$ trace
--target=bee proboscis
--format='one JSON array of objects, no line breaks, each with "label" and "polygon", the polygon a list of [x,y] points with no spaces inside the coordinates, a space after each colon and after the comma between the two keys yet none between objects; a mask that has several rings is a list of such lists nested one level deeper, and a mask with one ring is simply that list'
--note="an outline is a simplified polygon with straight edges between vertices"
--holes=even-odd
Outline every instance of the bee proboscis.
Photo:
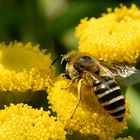
[{"label": "bee proboscis", "polygon": [[[111,115],[118,121],[120,122],[123,120],[125,113],[126,108],[125,107],[125,101],[122,90],[121,91],[120,84],[123,84],[127,86],[136,83],[140,81],[140,71],[134,67],[126,64],[108,64],[105,62],[96,59],[91,55],[87,53],[76,52],[72,52],[74,53],[67,54],[62,57],[61,63],[64,70],[64,73],[65,77],[71,80],[67,88],[73,83],[73,82],[78,81],[78,99],[75,108],[71,117],[72,118],[78,106],[81,99],[82,87],[84,83],[89,84],[87,85],[94,89],[94,94],[95,94],[98,100],[105,110]],[[135,80],[132,79],[135,78]]]}]

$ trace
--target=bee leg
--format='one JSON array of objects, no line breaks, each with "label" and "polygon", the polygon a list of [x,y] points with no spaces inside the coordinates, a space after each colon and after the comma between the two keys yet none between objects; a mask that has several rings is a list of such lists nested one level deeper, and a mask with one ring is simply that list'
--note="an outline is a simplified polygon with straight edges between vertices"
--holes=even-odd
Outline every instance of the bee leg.
[{"label": "bee leg", "polygon": [[71,116],[71,120],[72,119],[79,104],[81,99],[81,94],[82,92],[81,91],[84,80],[82,79],[80,79],[78,83],[78,98],[77,96],[78,99],[75,107],[73,112]]},{"label": "bee leg", "polygon": [[78,81],[78,77],[76,77],[72,79],[66,87],[60,89],[68,89],[77,79]]},{"label": "bee leg", "polygon": [[70,76],[68,74],[64,73],[63,72],[62,77],[63,77],[67,79],[70,79],[71,80]]}]

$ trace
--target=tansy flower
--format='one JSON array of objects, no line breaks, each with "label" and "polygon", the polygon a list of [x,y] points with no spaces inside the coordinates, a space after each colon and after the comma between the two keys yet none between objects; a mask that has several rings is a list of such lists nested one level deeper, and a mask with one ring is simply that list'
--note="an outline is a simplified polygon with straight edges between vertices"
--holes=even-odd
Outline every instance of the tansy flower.
[{"label": "tansy flower", "polygon": [[87,18],[83,19],[76,29],[76,34],[79,39],[79,51],[83,52],[87,52],[95,56],[95,58],[103,60],[109,62],[126,62],[130,64],[135,63],[139,59],[140,53],[140,11],[134,4],[129,8],[128,9],[125,5],[124,7],[122,4],[120,8],[115,8],[113,12],[112,9],[109,9],[107,14],[103,14],[103,16],[98,18],[92,18],[88,20]]},{"label": "tansy flower", "polygon": [[7,104],[7,102],[16,102],[25,101],[29,100],[29,93],[31,94],[32,92],[41,90],[45,90],[51,82],[51,79],[54,75],[54,67],[50,68],[51,63],[50,54],[46,55],[44,50],[42,51],[40,50],[38,45],[34,46],[33,47],[31,43],[28,43],[24,45],[22,43],[14,42],[16,43],[11,43],[8,45],[4,44],[6,43],[1,43],[0,46],[0,92],[1,98],[0,102],[4,104]]},{"label": "tansy flower", "polygon": [[75,108],[76,103],[78,98],[77,97],[77,85],[76,83],[67,89],[65,89],[70,81],[63,78],[63,77],[59,76],[54,84],[54,86],[50,88],[48,92],[49,94],[48,98],[52,106],[52,109],[57,112],[57,118],[64,124],[66,129],[71,133],[73,131],[78,131],[82,134],[87,135],[94,135],[98,136],[101,140],[111,140],[119,133],[123,130],[127,128],[127,122],[130,116],[128,108],[128,104],[126,104],[126,111],[124,119],[122,122],[119,122],[108,113],[101,105],[97,100],[93,91],[93,89],[89,89],[85,87],[86,88],[82,90],[82,99],[72,119],[71,120],[71,116]]},{"label": "tansy flower", "polygon": [[66,133],[62,124],[53,117],[49,117],[50,112],[43,111],[42,107],[40,110],[34,109],[29,106],[25,104],[21,104],[13,105],[12,103],[10,107],[6,107],[4,110],[0,110],[0,140],[23,140],[27,139],[34,140],[65,140],[65,137]]}]

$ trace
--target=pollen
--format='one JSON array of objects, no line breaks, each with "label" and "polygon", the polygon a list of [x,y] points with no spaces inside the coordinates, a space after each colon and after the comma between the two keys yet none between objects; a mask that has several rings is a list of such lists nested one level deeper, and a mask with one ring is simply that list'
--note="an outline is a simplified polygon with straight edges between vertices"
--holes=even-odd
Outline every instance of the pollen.
[{"label": "pollen", "polygon": [[94,17],[89,19],[87,18],[82,19],[80,24],[76,27],[76,35],[79,39],[79,47],[78,47],[80,52],[87,52],[93,55],[96,59],[103,60],[112,63],[120,62],[118,63],[125,62],[131,64],[135,63],[138,61],[140,54],[140,12],[139,8],[135,5],[133,4],[130,8],[126,8],[128,7],[122,5],[118,8],[115,8],[114,11],[110,8],[108,9],[108,13],[104,14],[100,17],[98,18],[94,18]]},{"label": "pollen", "polygon": [[16,104],[18,105],[11,104],[10,107],[9,107],[4,108],[6,109],[0,110],[0,139],[3,140],[23,140],[27,139],[34,140],[51,140],[49,139],[56,140],[63,140],[67,139],[65,137],[66,133],[62,124],[58,120],[57,122],[55,117],[49,117],[50,113],[49,111],[43,111],[43,109],[33,109],[32,107],[25,104]]},{"label": "pollen", "polygon": [[[39,45],[34,46],[30,43],[25,44],[25,45],[19,42],[15,42],[8,45],[4,43],[0,43],[0,91],[3,96],[3,98],[2,99],[7,97],[8,96],[7,100],[14,100],[16,96],[13,95],[18,95],[18,99],[21,99],[20,96],[23,95],[22,99],[27,99],[30,97],[25,93],[32,91],[46,90],[46,89],[50,83],[51,85],[51,80],[54,75],[54,67],[50,68],[51,62],[50,54],[45,54],[45,50],[40,51]],[[13,99],[10,98],[14,97],[13,98]]]},{"label": "pollen", "polygon": [[65,125],[65,129],[66,129],[71,133],[75,131],[77,131],[84,135],[95,135],[101,140],[107,140],[105,139],[111,140],[119,133],[126,129],[127,129],[127,122],[130,116],[129,110],[129,106],[130,105],[126,104],[126,111],[124,119],[122,122],[119,122],[105,110],[97,100],[94,93],[92,89],[88,88],[83,89],[82,92],[82,98],[78,107],[77,108],[73,118],[71,118],[72,115],[76,104],[78,99],[77,96],[77,85],[76,83],[67,89],[65,89],[70,81],[60,76],[59,76],[54,84],[54,86],[49,88],[48,95],[49,93],[48,98],[52,106],[53,111],[57,112],[58,121],[59,120]]}]

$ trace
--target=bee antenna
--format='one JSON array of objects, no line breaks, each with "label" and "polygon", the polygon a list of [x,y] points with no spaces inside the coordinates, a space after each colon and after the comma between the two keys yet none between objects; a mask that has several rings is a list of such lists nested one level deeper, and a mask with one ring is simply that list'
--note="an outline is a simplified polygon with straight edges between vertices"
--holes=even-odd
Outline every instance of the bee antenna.
[{"label": "bee antenna", "polygon": [[61,55],[55,58],[51,64],[51,67],[58,59],[63,57],[63,54],[61,54]]}]

